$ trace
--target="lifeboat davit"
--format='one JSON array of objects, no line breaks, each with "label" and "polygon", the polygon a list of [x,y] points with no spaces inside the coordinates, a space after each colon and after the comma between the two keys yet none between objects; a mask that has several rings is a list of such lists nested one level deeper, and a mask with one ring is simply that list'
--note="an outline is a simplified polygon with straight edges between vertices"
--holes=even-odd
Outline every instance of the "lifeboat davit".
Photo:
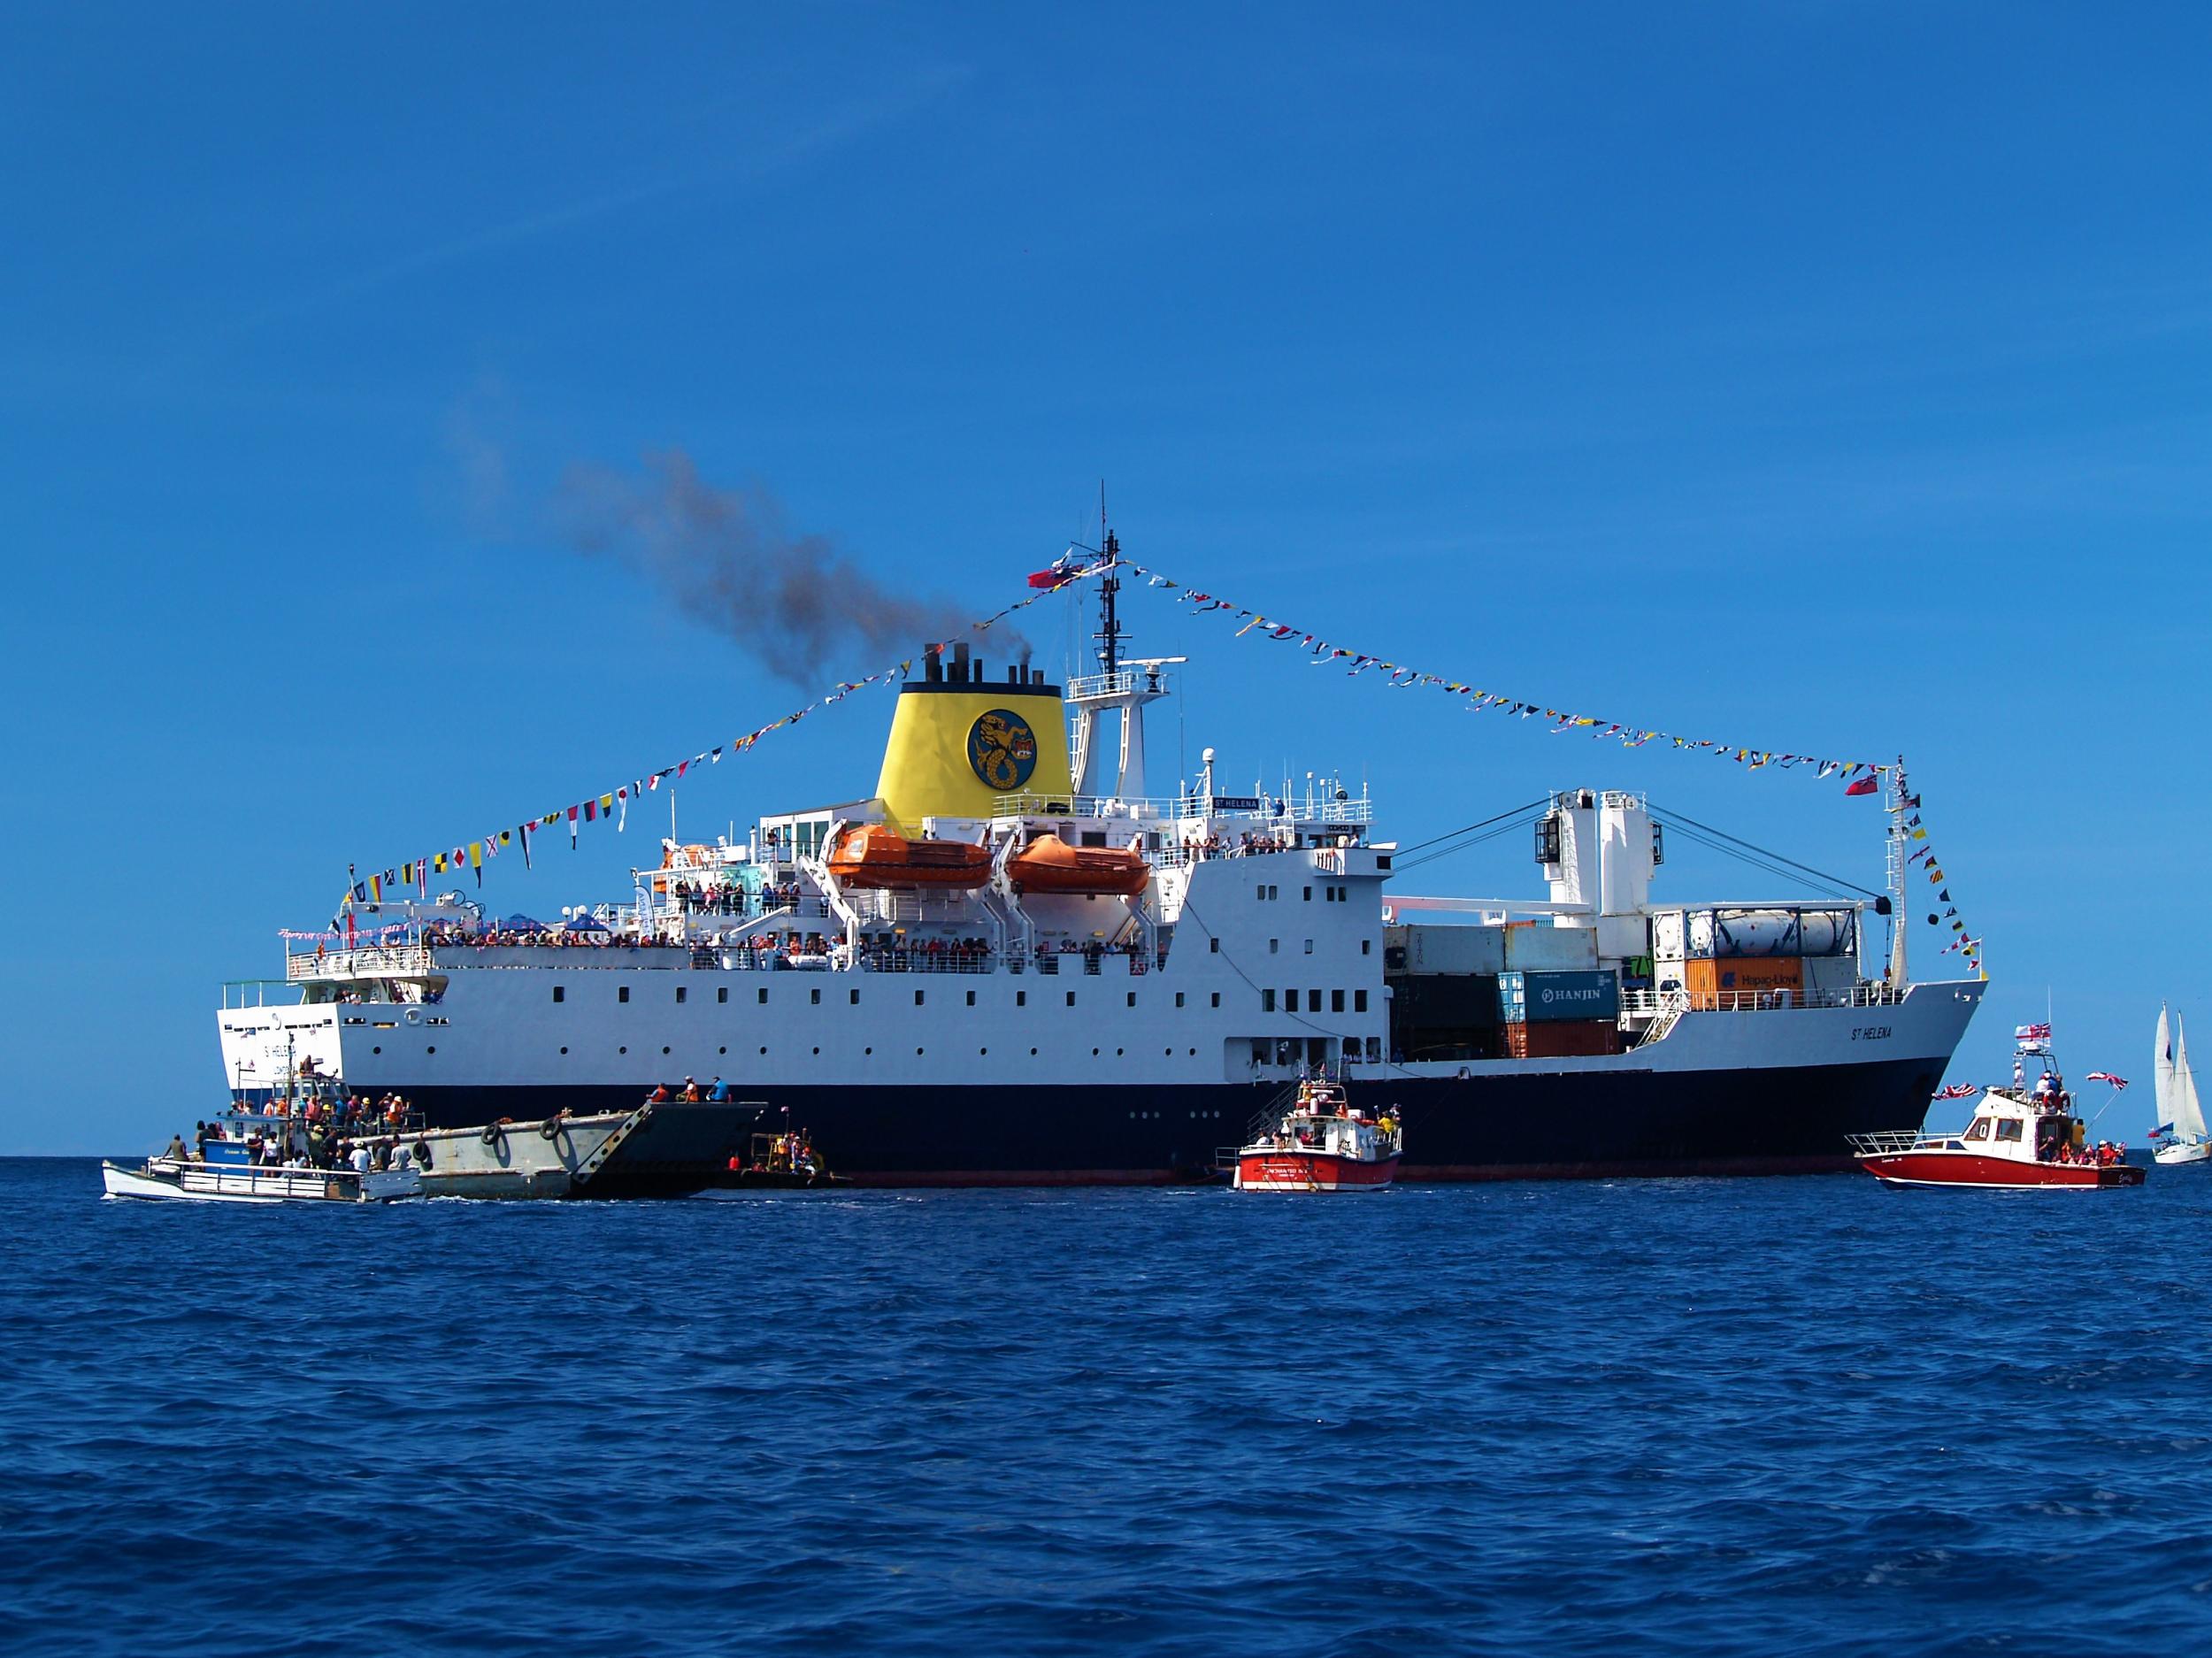
[{"label": "lifeboat davit", "polygon": [[983,887],[990,878],[991,855],[986,848],[962,841],[909,839],[886,825],[867,825],[848,832],[833,848],[826,864],[832,874],[844,885],[856,888],[895,889],[918,887],[969,889]]},{"label": "lifeboat davit", "polygon": [[1073,847],[1053,836],[1040,836],[1009,861],[1008,874],[1017,887],[1025,893],[1135,896],[1144,893],[1149,883],[1149,869],[1141,854],[1133,850]]}]

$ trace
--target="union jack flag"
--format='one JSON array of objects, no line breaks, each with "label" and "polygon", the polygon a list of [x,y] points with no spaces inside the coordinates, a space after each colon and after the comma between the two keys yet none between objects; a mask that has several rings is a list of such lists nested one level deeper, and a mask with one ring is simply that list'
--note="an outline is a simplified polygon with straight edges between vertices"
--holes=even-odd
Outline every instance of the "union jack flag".
[{"label": "union jack flag", "polygon": [[1983,1090],[1977,1085],[1962,1083],[1950,1086],[1939,1090],[1931,1097],[1937,1101],[1947,1101],[1978,1095]]},{"label": "union jack flag", "polygon": [[2124,1089],[2129,1086],[2127,1079],[2102,1071],[2093,1071],[2086,1074],[2086,1080],[2101,1081],[2109,1083],[2116,1090]]},{"label": "union jack flag", "polygon": [[2018,1041],[2048,1041],[2051,1038],[2051,1025],[2047,1021],[2016,1025],[2014,1038]]}]

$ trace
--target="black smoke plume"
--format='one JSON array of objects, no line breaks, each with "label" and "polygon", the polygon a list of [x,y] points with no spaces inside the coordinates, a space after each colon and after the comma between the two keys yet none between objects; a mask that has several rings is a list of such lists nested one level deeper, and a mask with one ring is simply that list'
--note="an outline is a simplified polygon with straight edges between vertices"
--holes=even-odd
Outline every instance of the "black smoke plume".
[{"label": "black smoke plume", "polygon": [[[755,652],[779,676],[810,690],[833,675],[869,672],[940,641],[976,640],[964,616],[949,603],[892,592],[836,550],[826,536],[789,531],[779,504],[762,489],[718,487],[705,483],[687,454],[672,450],[649,457],[641,474],[586,465],[572,466],[558,494],[558,519],[566,536],[586,554],[617,557],[663,585],[690,617]],[[1002,622],[987,636],[997,656],[1027,661],[1031,648]]]}]

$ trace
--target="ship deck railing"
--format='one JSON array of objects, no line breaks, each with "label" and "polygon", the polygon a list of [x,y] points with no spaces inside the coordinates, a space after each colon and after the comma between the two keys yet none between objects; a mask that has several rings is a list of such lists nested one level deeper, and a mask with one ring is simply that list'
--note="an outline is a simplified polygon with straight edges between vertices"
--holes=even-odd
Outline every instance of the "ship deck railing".
[{"label": "ship deck railing", "polygon": [[294,982],[330,978],[421,975],[435,971],[430,948],[419,944],[363,946],[349,950],[290,953],[286,956],[286,979]]},{"label": "ship deck railing", "polygon": [[1059,796],[1027,792],[1000,794],[994,801],[994,816],[1002,818],[1042,818],[1063,817],[1157,824],[1202,821],[1214,817],[1260,818],[1279,825],[1364,825],[1373,821],[1373,801],[1363,796],[1345,798],[1197,795],[1171,797]]},{"label": "ship deck railing", "polygon": [[1846,1136],[1855,1153],[1863,1156],[1901,1155],[1921,1149],[1963,1149],[1963,1144],[1956,1134],[1924,1130],[1899,1129],[1852,1133]]},{"label": "ship deck railing", "polygon": [[1737,1012],[1892,1006],[1903,1002],[1904,994],[1884,982],[1877,981],[1832,989],[1813,990],[1786,988],[1708,992],[1624,990],[1621,993],[1620,1017],[1624,1024],[1657,1017],[1670,1012]]}]

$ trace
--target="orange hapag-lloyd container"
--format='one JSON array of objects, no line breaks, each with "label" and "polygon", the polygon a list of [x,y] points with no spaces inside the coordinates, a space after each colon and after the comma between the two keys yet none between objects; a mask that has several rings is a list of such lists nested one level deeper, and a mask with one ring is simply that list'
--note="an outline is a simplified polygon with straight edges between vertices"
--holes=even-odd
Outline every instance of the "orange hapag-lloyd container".
[{"label": "orange hapag-lloyd container", "polygon": [[1694,959],[1685,963],[1685,988],[1694,1009],[1730,1008],[1741,997],[1776,992],[1800,993],[1803,986],[1803,963],[1801,957],[1732,957],[1717,959]]}]

